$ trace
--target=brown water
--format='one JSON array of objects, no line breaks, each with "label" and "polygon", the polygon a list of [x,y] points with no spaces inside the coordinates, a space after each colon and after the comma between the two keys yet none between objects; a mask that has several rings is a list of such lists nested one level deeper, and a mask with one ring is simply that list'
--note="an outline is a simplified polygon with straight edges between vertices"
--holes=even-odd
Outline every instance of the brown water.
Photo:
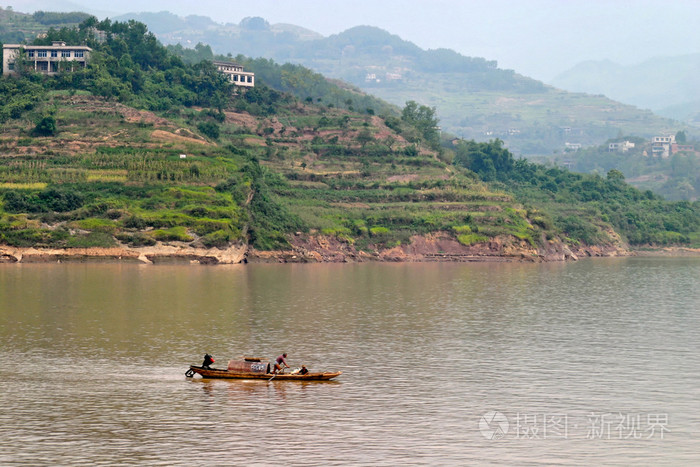
[{"label": "brown water", "polygon": [[[113,265],[0,265],[0,465],[64,465],[292,465],[503,464],[534,465],[655,464],[684,465],[700,463],[700,258],[631,258],[560,264],[433,264],[261,265],[204,267]],[[207,351],[223,366],[229,358],[246,354],[272,358],[285,350],[293,367],[304,363],[313,370],[344,370],[337,382],[314,383],[186,379],[184,373],[190,363],[199,364]]]}]

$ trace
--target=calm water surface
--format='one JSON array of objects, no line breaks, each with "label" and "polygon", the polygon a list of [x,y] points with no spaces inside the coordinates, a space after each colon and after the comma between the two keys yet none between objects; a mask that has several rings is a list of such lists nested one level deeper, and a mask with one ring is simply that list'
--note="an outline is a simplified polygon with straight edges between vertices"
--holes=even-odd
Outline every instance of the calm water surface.
[{"label": "calm water surface", "polygon": [[[696,465],[700,463],[700,258],[629,258],[558,264],[419,264],[187,266],[89,265],[0,265],[0,465],[332,465],[336,464],[541,465]],[[217,366],[243,354],[272,358],[285,350],[293,367],[304,363],[313,370],[344,370],[337,382],[314,383],[186,379],[184,373],[190,363],[199,364],[205,351],[215,356]]]}]

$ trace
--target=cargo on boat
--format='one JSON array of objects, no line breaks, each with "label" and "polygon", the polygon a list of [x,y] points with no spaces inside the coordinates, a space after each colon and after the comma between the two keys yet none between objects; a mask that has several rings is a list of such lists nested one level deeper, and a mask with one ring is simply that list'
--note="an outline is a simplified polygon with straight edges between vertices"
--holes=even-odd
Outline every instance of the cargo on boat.
[{"label": "cargo on boat", "polygon": [[271,373],[271,364],[266,360],[258,358],[244,357],[240,359],[229,360],[227,369],[208,368],[204,366],[199,366],[191,365],[185,374],[188,377],[193,377],[196,373],[205,378],[230,379],[253,379],[276,380],[319,381],[330,380],[342,374],[342,371],[336,372],[310,372],[303,374],[298,372],[284,373],[283,372]]}]

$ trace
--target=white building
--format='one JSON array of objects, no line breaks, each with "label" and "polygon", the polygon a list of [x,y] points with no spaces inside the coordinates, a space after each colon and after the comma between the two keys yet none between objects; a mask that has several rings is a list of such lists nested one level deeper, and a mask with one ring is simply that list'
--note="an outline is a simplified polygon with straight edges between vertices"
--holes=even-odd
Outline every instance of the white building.
[{"label": "white building", "polygon": [[254,87],[255,79],[254,73],[244,71],[242,66],[234,63],[228,62],[215,61],[213,62],[219,71],[227,75],[232,83],[237,86]]},{"label": "white building", "polygon": [[675,136],[671,135],[672,136],[659,136],[653,137],[651,147],[653,157],[669,158],[671,154],[672,145],[675,144]]},{"label": "white building", "polygon": [[92,48],[85,46],[67,46],[65,42],[53,42],[51,46],[39,46],[15,44],[3,44],[3,74],[9,75],[17,73],[16,64],[21,51],[24,53],[24,58],[29,66],[33,68],[35,72],[51,75],[58,73],[61,68],[61,63],[65,63],[70,70],[74,70],[77,67],[85,67],[90,55]]},{"label": "white building", "polygon": [[635,147],[635,144],[629,141],[625,141],[621,142],[617,142],[609,143],[609,152],[626,152]]}]

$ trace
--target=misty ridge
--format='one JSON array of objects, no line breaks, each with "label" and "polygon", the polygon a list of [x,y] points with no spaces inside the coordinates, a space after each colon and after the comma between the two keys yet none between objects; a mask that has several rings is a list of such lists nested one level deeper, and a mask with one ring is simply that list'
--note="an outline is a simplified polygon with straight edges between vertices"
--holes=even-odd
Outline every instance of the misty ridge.
[{"label": "misty ridge", "polygon": [[583,62],[571,69],[558,75],[551,82],[554,86],[571,91],[605,95],[610,98],[635,105],[641,108],[647,108],[662,116],[688,122],[697,121],[700,104],[700,82],[697,78],[700,74],[700,53],[674,57],[657,57],[635,65],[621,65],[608,60]]},{"label": "misty ridge", "polygon": [[[237,24],[230,23],[220,24],[206,16],[190,15],[183,17],[164,11],[157,13],[131,13],[114,18],[118,20],[133,19],[144,22],[166,44],[181,44],[186,47],[193,47],[198,43],[209,44],[216,53],[224,54],[232,52],[254,57],[265,57],[281,62],[301,63],[329,76],[344,79],[361,86],[371,83],[376,84],[381,80],[381,73],[363,73],[362,61],[387,60],[383,69],[396,71],[406,67],[400,62],[409,56],[415,68],[438,73],[448,72],[469,73],[491,70],[505,72],[500,78],[495,73],[489,74],[489,83],[468,80],[472,86],[498,89],[505,84],[518,86],[522,90],[542,90],[544,83],[524,77],[516,83],[506,77],[515,75],[509,70],[499,70],[496,61],[477,57],[466,57],[450,49],[424,50],[412,43],[379,28],[367,26],[358,26],[328,37],[302,27],[289,24],[270,24],[262,17],[247,17]],[[661,116],[692,123],[700,114],[700,100],[695,98],[700,90],[700,82],[696,78],[700,70],[700,53],[680,56],[657,57],[634,65],[621,65],[610,60],[584,61],[554,77],[548,84],[568,91],[604,95],[612,99],[644,109],[649,109]],[[385,71],[386,82],[399,79],[401,72]],[[326,62],[335,59],[346,64],[337,67]]]},{"label": "misty ridge", "polygon": [[[424,50],[412,43],[377,27],[357,26],[327,37],[299,26],[287,24],[271,24],[261,17],[245,18],[237,24],[220,24],[207,17],[195,15],[182,17],[166,12],[154,13],[132,13],[114,18],[121,21],[132,19],[146,23],[164,44],[179,44],[185,49],[208,46],[213,54],[268,58],[280,63],[300,64],[331,78],[342,79],[366,92],[399,106],[412,99],[437,108],[443,130],[460,137],[486,141],[497,137],[503,139],[514,152],[524,155],[540,155],[565,150],[567,144],[582,145],[599,144],[622,133],[630,133],[649,138],[658,133],[676,132],[679,125],[650,113],[652,107],[621,99],[617,102],[598,96],[605,93],[593,88],[585,90],[590,96],[565,92],[514,71],[499,68],[496,61],[478,57],[467,57],[449,49]],[[661,95],[666,91],[663,87],[645,86]],[[688,120],[693,121],[697,112],[688,108]],[[662,102],[664,97],[651,97]],[[563,128],[574,129],[564,133]]]},{"label": "misty ridge", "polygon": [[[607,61],[583,62],[560,74],[548,84],[523,75],[514,70],[499,68],[497,61],[479,57],[468,57],[446,48],[428,50],[378,27],[356,26],[326,37],[314,31],[292,24],[272,24],[262,17],[246,17],[238,23],[220,24],[205,16],[193,15],[182,17],[168,12],[129,14],[115,18],[119,20],[133,19],[145,22],[164,43],[181,48],[179,55],[193,60],[212,59],[217,55],[257,57],[305,66],[323,75],[350,83],[367,93],[400,107],[410,99],[435,108],[443,131],[459,138],[485,142],[498,139],[515,154],[589,173],[605,173],[612,169],[622,170],[635,186],[656,191],[671,199],[694,199],[700,180],[697,157],[686,160],[649,158],[653,138],[682,132],[690,140],[695,139],[700,121],[700,82],[696,78],[700,69],[700,54],[657,58],[626,66]],[[637,141],[634,152],[611,155],[609,145],[631,140]],[[247,62],[254,72],[255,63]]]}]

